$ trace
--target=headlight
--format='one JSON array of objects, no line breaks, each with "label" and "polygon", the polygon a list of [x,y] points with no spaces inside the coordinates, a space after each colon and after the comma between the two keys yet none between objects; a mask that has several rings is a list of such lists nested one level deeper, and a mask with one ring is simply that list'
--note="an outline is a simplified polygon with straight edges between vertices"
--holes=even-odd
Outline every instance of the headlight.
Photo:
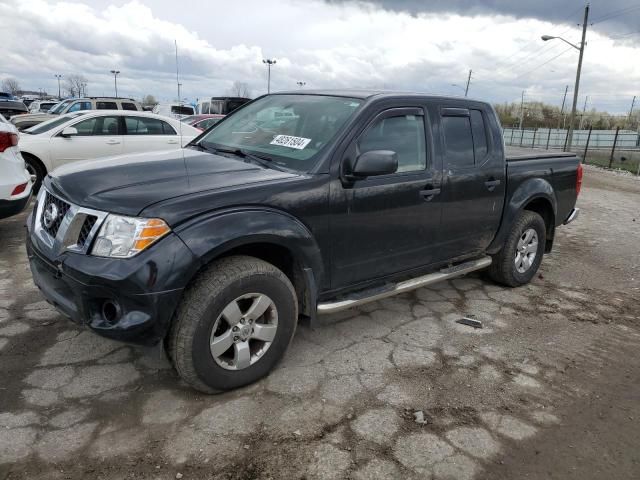
[{"label": "headlight", "polygon": [[124,258],[132,257],[150,246],[165,235],[171,231],[168,226],[162,219],[151,219],[128,217],[109,214],[102,225],[94,243],[91,254],[96,256]]}]

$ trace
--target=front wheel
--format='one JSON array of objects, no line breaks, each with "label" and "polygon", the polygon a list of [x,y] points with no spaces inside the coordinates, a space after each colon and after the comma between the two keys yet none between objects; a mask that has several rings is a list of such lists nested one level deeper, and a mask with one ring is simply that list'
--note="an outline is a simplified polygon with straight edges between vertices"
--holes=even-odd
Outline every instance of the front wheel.
[{"label": "front wheel", "polygon": [[546,227],[543,219],[538,213],[530,211],[523,211],[516,219],[501,251],[493,257],[493,262],[489,269],[489,276],[495,281],[511,287],[516,287],[529,283],[535,275],[542,261],[546,239]]},{"label": "front wheel", "polygon": [[169,354],[177,371],[183,379],[196,389],[208,393],[228,390],[252,383],[268,374],[283,356],[295,332],[298,314],[295,290],[286,275],[274,266],[257,258],[242,256],[233,256],[218,261],[201,274],[187,291],[176,313],[167,341]]}]

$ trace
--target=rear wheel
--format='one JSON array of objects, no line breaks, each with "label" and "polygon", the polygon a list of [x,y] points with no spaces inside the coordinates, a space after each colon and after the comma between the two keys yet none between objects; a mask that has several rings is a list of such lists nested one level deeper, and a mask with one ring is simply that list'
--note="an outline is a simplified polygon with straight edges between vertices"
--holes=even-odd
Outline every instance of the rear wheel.
[{"label": "rear wheel", "polygon": [[294,288],[284,273],[269,263],[252,257],[234,256],[218,261],[200,275],[187,291],[177,311],[167,341],[169,354],[177,371],[183,379],[196,389],[208,393],[228,390],[252,383],[268,374],[283,356],[294,334],[297,322],[297,302]]},{"label": "rear wheel", "polygon": [[33,193],[36,194],[38,193],[40,189],[45,176],[47,175],[46,169],[42,163],[35,157],[29,154],[22,154],[25,161],[25,166],[29,174],[36,178],[33,182]]},{"label": "rear wheel", "polygon": [[546,239],[546,228],[543,218],[537,213],[530,211],[523,211],[516,219],[501,251],[493,257],[493,262],[489,269],[489,275],[495,281],[513,287],[520,286],[530,282],[535,275],[542,261]]}]

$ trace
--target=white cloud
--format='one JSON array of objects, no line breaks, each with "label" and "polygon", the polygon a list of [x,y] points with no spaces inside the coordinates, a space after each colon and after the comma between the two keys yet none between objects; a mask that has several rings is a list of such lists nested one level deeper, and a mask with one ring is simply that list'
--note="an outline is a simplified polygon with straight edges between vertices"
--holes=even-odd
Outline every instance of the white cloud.
[{"label": "white cloud", "polygon": [[[470,94],[494,101],[518,99],[521,90],[526,88],[528,97],[560,102],[565,84],[573,85],[577,55],[573,50],[538,68],[540,64],[563,51],[565,44],[560,42],[545,44],[538,39],[542,33],[560,34],[576,42],[579,38],[577,27],[568,28],[545,21],[504,16],[445,14],[411,14],[383,10],[363,3],[328,4],[319,0],[303,1],[290,0],[227,2],[198,2],[158,0],[145,4],[137,1],[108,3],[99,0],[86,4],[30,0],[6,0],[0,6],[0,42],[4,50],[0,76],[15,76],[25,88],[56,90],[54,73],[83,73],[89,80],[90,94],[112,94],[113,79],[108,72],[115,67],[122,72],[118,80],[120,94],[140,96],[148,92],[166,100],[176,96],[174,38],[178,42],[183,93],[189,97],[224,94],[234,80],[247,81],[256,95],[266,90],[266,70],[261,60],[267,56],[279,60],[272,71],[273,89],[295,89],[297,80],[307,81],[307,87],[386,88],[457,94],[461,91],[450,85],[464,83],[469,67],[475,71]],[[637,91],[640,77],[640,65],[631,59],[640,57],[640,47],[611,40],[593,31],[587,46],[581,95],[591,93],[596,101],[611,103],[610,109],[623,111]]]}]

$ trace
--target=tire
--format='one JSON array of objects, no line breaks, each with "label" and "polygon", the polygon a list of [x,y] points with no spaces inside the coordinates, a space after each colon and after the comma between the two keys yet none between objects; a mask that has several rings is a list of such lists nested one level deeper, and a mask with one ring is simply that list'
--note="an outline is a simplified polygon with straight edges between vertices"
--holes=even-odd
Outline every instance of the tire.
[{"label": "tire", "polygon": [[[192,387],[202,392],[213,393],[234,389],[254,382],[267,375],[283,357],[295,333],[298,316],[298,308],[295,290],[286,275],[274,266],[257,258],[245,256],[234,256],[219,260],[201,273],[186,291],[174,317],[166,342],[168,353],[177,372]],[[211,342],[215,340],[222,351],[230,334],[237,341],[221,354],[215,356]],[[252,321],[251,308],[255,305],[267,303],[271,302],[262,315]],[[267,342],[253,337],[260,328],[263,333],[268,329],[271,341]],[[238,309],[242,315],[243,324],[236,323]],[[241,327],[238,333],[233,332],[232,324]],[[247,366],[246,354],[250,356],[251,364]]]},{"label": "tire", "polygon": [[36,176],[36,180],[33,185],[33,191],[34,195],[38,193],[40,189],[45,176],[47,175],[46,169],[42,163],[33,155],[23,153],[23,157],[25,161],[25,165],[29,173]]},{"label": "tire", "polygon": [[[488,271],[490,278],[499,283],[512,287],[521,286],[530,282],[535,275],[542,261],[546,240],[546,227],[543,218],[537,213],[525,210],[521,212],[514,222],[503,247],[500,252],[492,257],[493,261]],[[533,242],[537,238],[535,256],[531,257],[530,252]],[[528,240],[527,235],[531,232],[536,233]],[[523,245],[528,248],[523,250]],[[518,255],[520,249],[520,257]]]}]

